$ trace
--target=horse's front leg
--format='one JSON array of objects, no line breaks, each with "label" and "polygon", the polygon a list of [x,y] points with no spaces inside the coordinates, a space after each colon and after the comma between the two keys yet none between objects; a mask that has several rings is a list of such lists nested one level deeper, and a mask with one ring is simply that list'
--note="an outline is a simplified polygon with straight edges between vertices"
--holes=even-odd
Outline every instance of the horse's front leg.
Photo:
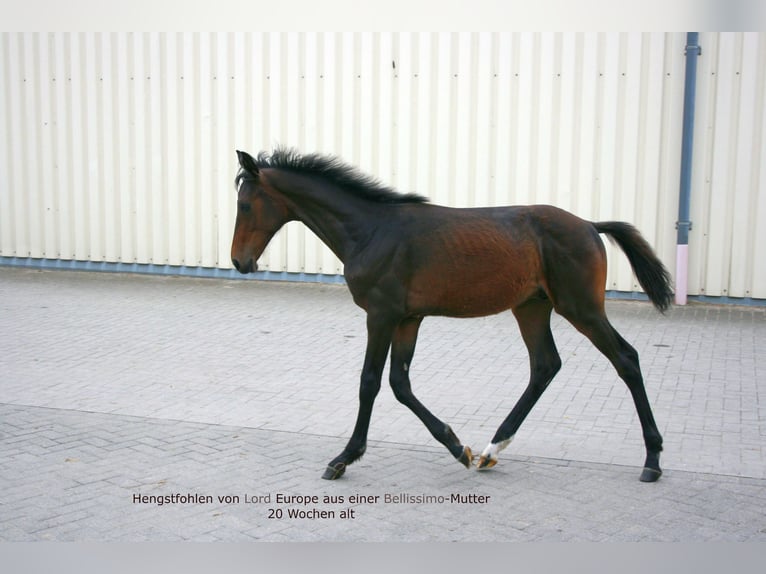
[{"label": "horse's front leg", "polygon": [[390,383],[396,399],[406,406],[417,416],[436,439],[445,446],[456,459],[467,467],[471,467],[473,456],[471,449],[463,445],[450,427],[433,414],[417,399],[412,390],[409,374],[416,343],[418,331],[423,317],[414,317],[402,321],[393,333],[391,355]]},{"label": "horse's front leg", "polygon": [[343,475],[347,466],[360,458],[364,453],[366,449],[368,430],[374,401],[380,389],[382,375],[396,321],[368,313],[367,322],[368,337],[365,358],[360,380],[359,399],[359,410],[355,426],[350,439],[343,451],[330,462],[322,477],[328,480],[334,480]]}]

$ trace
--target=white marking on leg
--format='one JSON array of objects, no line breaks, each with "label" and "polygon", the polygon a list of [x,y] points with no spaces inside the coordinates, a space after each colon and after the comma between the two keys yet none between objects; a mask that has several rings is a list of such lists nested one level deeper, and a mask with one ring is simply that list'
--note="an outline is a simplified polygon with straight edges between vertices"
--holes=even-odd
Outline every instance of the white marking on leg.
[{"label": "white marking on leg", "polygon": [[506,448],[510,443],[513,440],[514,436],[510,436],[512,437],[498,443],[490,443],[483,451],[481,456],[487,458],[491,460],[497,460],[499,452]]}]

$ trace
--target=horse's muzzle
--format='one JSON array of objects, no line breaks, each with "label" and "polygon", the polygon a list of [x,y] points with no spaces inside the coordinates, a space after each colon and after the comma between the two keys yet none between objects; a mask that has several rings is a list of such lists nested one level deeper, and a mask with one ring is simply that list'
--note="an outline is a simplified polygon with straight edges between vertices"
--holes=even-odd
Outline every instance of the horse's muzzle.
[{"label": "horse's muzzle", "polygon": [[233,258],[232,262],[236,270],[243,274],[247,274],[255,272],[258,269],[257,264],[252,258],[245,263],[241,263],[238,259]]}]

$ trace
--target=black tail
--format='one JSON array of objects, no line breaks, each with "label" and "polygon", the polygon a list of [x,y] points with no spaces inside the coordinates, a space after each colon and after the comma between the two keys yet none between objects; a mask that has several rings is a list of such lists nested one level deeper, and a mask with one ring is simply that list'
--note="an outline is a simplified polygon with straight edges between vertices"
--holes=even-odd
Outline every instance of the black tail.
[{"label": "black tail", "polygon": [[656,308],[662,312],[668,309],[672,301],[673,295],[670,274],[648,243],[634,226],[623,222],[599,222],[592,224],[598,232],[606,234],[622,249],[628,259],[640,285]]}]

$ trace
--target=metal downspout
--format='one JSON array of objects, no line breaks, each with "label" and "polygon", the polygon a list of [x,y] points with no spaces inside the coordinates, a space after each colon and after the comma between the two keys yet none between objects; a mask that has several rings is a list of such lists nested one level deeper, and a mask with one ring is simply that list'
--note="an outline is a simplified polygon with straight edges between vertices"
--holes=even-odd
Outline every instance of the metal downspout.
[{"label": "metal downspout", "polygon": [[685,53],[686,58],[683,121],[680,186],[678,220],[676,224],[677,238],[675,301],[679,306],[687,304],[688,282],[688,253],[689,231],[693,228],[690,219],[690,209],[692,166],[693,136],[695,114],[697,59],[701,52],[701,48],[698,44],[698,32],[688,32]]}]

